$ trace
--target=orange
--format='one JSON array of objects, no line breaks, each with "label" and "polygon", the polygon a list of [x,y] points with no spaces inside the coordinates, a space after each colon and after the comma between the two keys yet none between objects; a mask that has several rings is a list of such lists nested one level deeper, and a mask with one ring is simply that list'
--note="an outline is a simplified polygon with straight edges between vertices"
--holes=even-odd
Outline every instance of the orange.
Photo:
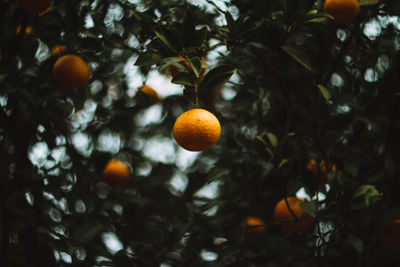
[{"label": "orange", "polygon": [[59,84],[63,87],[73,89],[83,87],[88,82],[90,75],[89,69],[85,61],[79,57],[75,55],[66,55],[59,58],[55,63],[53,67],[53,73],[54,77]]},{"label": "orange", "polygon": [[64,54],[68,51],[67,47],[63,45],[56,45],[51,51],[51,56],[55,57],[60,56]]},{"label": "orange", "polygon": [[[313,176],[323,183],[327,183],[328,181],[328,176],[329,172],[325,164],[324,160],[322,160],[318,166],[317,162],[313,159],[311,159],[307,165],[307,169],[311,174],[312,172]],[[331,168],[331,171],[334,172],[336,171],[336,166],[334,163]]]},{"label": "orange", "polygon": [[123,185],[127,183],[130,177],[130,170],[128,166],[125,162],[119,160],[113,159],[111,159],[104,168],[103,173],[104,180],[110,185],[113,186]]},{"label": "orange", "polygon": [[160,100],[160,98],[157,92],[152,88],[146,85],[144,85],[140,90],[148,96],[155,102],[159,102]]},{"label": "orange", "polygon": [[334,17],[333,22],[336,24],[341,25],[346,24],[350,22],[356,17],[359,12],[359,4],[358,0],[326,0],[324,4],[323,10],[324,12],[329,14]]},{"label": "orange", "polygon": [[275,207],[274,212],[274,220],[281,228],[290,232],[302,232],[311,227],[315,218],[309,214],[304,213],[304,212],[300,206],[300,203],[304,202],[304,200],[293,197],[287,197],[287,201],[291,210],[296,215],[297,219],[294,217],[288,208],[285,199],[280,200]]},{"label": "orange", "polygon": [[256,217],[250,216],[245,218],[242,224],[242,226],[246,232],[248,234],[254,237],[258,237],[263,235],[267,232],[267,228],[262,220]]},{"label": "orange", "polygon": [[182,147],[190,151],[201,151],[206,149],[210,147],[217,142],[220,136],[221,131],[221,127],[219,121],[213,114],[206,110],[202,109],[192,109],[185,112],[179,116],[174,125],[173,131],[173,135],[177,143]]},{"label": "orange", "polygon": [[[34,32],[32,27],[31,26],[27,26],[25,29],[24,35],[26,36],[28,35],[32,35]],[[17,35],[20,34],[21,29],[21,25],[19,25],[16,30],[16,33]]]},{"label": "orange", "polygon": [[27,11],[27,12],[32,13],[38,14],[43,12],[45,11],[51,6],[52,0],[16,0],[20,7]]},{"label": "orange", "polygon": [[398,219],[391,221],[385,228],[384,232],[380,237],[380,241],[383,246],[388,250],[396,253],[400,253],[400,219]]}]

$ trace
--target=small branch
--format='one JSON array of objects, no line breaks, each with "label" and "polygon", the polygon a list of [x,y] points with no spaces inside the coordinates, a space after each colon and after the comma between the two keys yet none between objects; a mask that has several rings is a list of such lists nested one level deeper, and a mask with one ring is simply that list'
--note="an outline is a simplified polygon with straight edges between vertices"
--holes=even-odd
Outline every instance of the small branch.
[{"label": "small branch", "polygon": [[291,208],[289,204],[286,196],[285,195],[284,199],[288,209],[292,215],[295,219],[295,223],[296,222],[300,219],[299,218],[294,212]]}]

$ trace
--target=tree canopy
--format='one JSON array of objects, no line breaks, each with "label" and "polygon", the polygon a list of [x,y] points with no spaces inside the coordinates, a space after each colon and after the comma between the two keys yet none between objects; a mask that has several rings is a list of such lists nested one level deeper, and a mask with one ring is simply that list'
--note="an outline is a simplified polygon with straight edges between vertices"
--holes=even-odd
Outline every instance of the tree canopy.
[{"label": "tree canopy", "polygon": [[[221,0],[217,1],[141,0],[1,0],[0,15],[3,21],[0,41],[0,266],[158,266],[162,267],[177,266],[396,266],[400,261],[400,165],[400,75],[400,2],[392,0],[268,0]],[[215,144],[201,152],[189,152],[178,145],[173,136],[174,123],[181,114],[193,108],[202,108],[215,115],[221,126],[221,135]],[[73,55],[65,65],[59,61],[67,55]],[[200,123],[196,121],[189,128],[194,130]]]}]

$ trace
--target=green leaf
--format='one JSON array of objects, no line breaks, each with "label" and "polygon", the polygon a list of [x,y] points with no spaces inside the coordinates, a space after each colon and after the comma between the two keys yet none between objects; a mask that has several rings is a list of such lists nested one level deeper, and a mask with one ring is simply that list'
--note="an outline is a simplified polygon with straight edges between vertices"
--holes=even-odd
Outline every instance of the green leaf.
[{"label": "green leaf", "polygon": [[186,72],[180,72],[173,78],[171,82],[175,84],[179,84],[183,85],[190,86],[194,87],[195,85],[195,78],[193,75],[193,74]]},{"label": "green leaf", "polygon": [[377,4],[381,1],[379,0],[360,0],[360,4],[361,6],[366,5],[372,5]]},{"label": "green leaf", "polygon": [[353,235],[354,234],[348,234],[347,236],[348,240],[355,250],[360,254],[362,253],[364,249],[364,245],[362,240],[358,237]]},{"label": "green leaf", "polygon": [[161,54],[160,56],[159,54],[152,52],[148,51],[142,54],[141,53],[134,64],[140,67],[149,66],[156,64],[159,64],[162,60]]},{"label": "green leaf", "polygon": [[159,28],[155,30],[155,33],[160,40],[169,48],[173,51],[177,53],[181,51],[182,49],[181,37],[181,33],[176,29],[172,28]]},{"label": "green leaf", "polygon": [[317,86],[321,93],[324,98],[325,98],[326,102],[330,104],[331,103],[332,103],[330,94],[328,90],[322,85],[318,84]]},{"label": "green leaf", "polygon": [[278,168],[280,168],[284,166],[285,164],[289,162],[289,160],[287,159],[282,159],[278,166]]},{"label": "green leaf", "polygon": [[266,134],[273,147],[277,147],[278,145],[278,140],[275,135],[269,132],[266,133]]},{"label": "green leaf", "polygon": [[297,48],[290,46],[281,46],[281,47],[284,51],[285,52],[296,61],[299,63],[309,71],[312,71],[311,62],[309,58],[304,52]]},{"label": "green leaf", "polygon": [[377,201],[380,194],[376,189],[369,189],[364,195],[364,201],[366,206],[369,207],[370,205],[371,204]]},{"label": "green leaf", "polygon": [[354,199],[365,194],[370,190],[375,190],[378,194],[379,196],[379,192],[377,190],[375,186],[373,185],[361,185],[361,186],[357,188],[353,194],[353,196],[352,198]]},{"label": "green leaf", "polygon": [[230,169],[225,168],[215,167],[208,173],[207,177],[207,181],[210,182],[214,180],[219,179],[219,178],[229,174],[230,173]]},{"label": "green leaf", "polygon": [[166,69],[171,65],[174,65],[182,70],[185,68],[182,66],[183,60],[177,57],[167,57],[162,60],[160,64],[159,71],[162,72]]},{"label": "green leaf", "polygon": [[103,231],[104,227],[102,223],[95,221],[90,221],[82,224],[78,226],[78,227],[74,232],[72,239],[73,240],[75,244],[82,244],[86,243],[90,241],[96,237]]},{"label": "green leaf", "polygon": [[321,12],[317,13],[311,13],[306,15],[305,18],[305,23],[317,23],[325,21],[328,19],[333,19],[335,18],[331,15],[327,13]]},{"label": "green leaf", "polygon": [[314,201],[304,202],[300,203],[300,206],[304,212],[313,216],[314,217],[316,216],[317,208],[317,202],[316,200],[312,200]]},{"label": "green leaf", "polygon": [[223,86],[231,77],[234,73],[235,73],[236,69],[234,66],[230,65],[222,65],[213,69],[206,74],[200,86],[200,91],[201,95],[206,96],[210,94],[214,91],[223,87]]},{"label": "green leaf", "polygon": [[266,141],[260,136],[257,135],[256,138],[257,139],[263,143],[265,145],[267,145]]},{"label": "green leaf", "polygon": [[189,59],[189,63],[191,68],[194,72],[197,78],[200,76],[201,67],[202,63],[201,65],[201,59],[197,57]]}]

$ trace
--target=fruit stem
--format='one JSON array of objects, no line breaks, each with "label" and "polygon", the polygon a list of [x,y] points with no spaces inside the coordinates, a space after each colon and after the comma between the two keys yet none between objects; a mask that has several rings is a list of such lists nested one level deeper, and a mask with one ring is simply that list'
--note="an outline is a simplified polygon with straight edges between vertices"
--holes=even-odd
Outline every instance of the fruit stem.
[{"label": "fruit stem", "polygon": [[292,215],[295,219],[295,221],[296,223],[299,219],[291,208],[289,204],[286,196],[285,195],[284,199],[288,209]]}]

